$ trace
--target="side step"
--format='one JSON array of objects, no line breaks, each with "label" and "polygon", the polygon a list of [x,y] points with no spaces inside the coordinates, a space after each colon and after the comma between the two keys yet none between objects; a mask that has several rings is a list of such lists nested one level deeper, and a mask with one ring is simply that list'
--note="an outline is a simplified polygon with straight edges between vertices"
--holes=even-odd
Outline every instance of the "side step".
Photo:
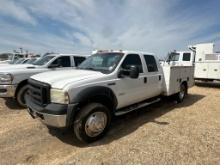
[{"label": "side step", "polygon": [[162,99],[158,98],[157,99],[150,101],[149,100],[147,101],[136,104],[133,105],[126,108],[121,109],[115,112],[116,117],[117,116],[120,116],[126,114],[130,112],[138,109],[141,108],[145,107],[160,101]]}]

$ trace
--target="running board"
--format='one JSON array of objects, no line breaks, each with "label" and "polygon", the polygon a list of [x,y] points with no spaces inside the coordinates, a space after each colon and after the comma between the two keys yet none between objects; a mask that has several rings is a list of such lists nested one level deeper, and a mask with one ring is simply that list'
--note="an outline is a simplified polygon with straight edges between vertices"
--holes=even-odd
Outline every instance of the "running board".
[{"label": "running board", "polygon": [[124,108],[120,110],[115,112],[115,116],[120,116],[128,113],[135,110],[145,107],[160,101],[162,99],[158,98],[150,102],[145,102],[130,106],[128,108]]}]

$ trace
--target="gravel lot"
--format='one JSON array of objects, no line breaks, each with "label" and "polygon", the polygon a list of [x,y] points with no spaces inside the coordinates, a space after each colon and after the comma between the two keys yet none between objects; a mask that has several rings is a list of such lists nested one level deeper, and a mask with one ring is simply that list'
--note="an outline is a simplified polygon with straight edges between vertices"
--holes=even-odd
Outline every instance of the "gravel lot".
[{"label": "gravel lot", "polygon": [[67,132],[56,130],[49,130],[37,120],[33,120],[24,109],[19,109],[13,101],[0,99],[0,164],[71,164],[156,164],[219,164],[220,160],[220,84],[209,84],[199,83],[198,85],[189,90],[189,94],[183,103],[177,104],[170,100],[164,100],[151,106],[120,117],[115,119],[108,134],[104,139],[89,145],[78,144],[73,138],[71,132]]}]

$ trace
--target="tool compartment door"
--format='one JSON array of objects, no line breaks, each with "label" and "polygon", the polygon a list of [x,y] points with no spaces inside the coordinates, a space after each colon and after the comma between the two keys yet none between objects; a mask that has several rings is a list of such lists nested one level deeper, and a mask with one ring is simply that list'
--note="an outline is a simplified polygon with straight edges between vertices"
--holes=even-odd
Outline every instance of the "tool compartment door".
[{"label": "tool compartment door", "polygon": [[219,79],[220,79],[220,63],[210,63],[206,64],[208,65],[208,79],[216,79],[214,80]]},{"label": "tool compartment door", "polygon": [[179,90],[179,79],[181,75],[180,68],[171,66],[165,66],[163,67],[164,77],[164,81],[165,79],[164,86],[164,94],[165,96],[169,96],[178,92]]},{"label": "tool compartment door", "polygon": [[207,79],[208,77],[208,64],[206,63],[195,63],[195,78],[200,78]]}]

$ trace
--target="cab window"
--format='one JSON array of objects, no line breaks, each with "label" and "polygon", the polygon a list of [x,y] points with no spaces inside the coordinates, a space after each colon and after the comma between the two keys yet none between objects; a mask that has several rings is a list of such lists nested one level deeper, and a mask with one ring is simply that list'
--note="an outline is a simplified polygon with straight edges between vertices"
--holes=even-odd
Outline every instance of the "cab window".
[{"label": "cab window", "polygon": [[83,57],[74,57],[75,65],[76,66],[78,66],[87,58]]},{"label": "cab window", "polygon": [[137,54],[131,54],[127,55],[123,62],[121,67],[123,68],[121,69],[130,69],[131,66],[137,66],[139,69],[139,73],[143,73],[143,69],[141,60],[139,55]]},{"label": "cab window", "polygon": [[154,56],[150,55],[144,55],[144,57],[148,70],[148,72],[157,72],[158,70],[157,64],[155,59]]},{"label": "cab window", "polygon": [[191,57],[191,54],[189,53],[183,53],[183,61],[190,61]]},{"label": "cab window", "polygon": [[60,67],[71,67],[71,63],[70,58],[69,56],[63,56],[58,58],[51,64],[53,65],[60,64]]}]

